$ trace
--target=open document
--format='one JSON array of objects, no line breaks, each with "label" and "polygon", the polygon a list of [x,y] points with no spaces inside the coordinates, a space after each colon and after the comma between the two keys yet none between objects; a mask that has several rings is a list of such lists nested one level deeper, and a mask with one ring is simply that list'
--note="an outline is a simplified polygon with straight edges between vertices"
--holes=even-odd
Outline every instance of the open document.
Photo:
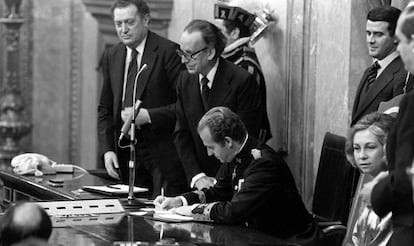
[{"label": "open document", "polygon": [[136,212],[132,212],[129,214],[134,215],[143,216],[152,214],[152,219],[157,220],[164,222],[187,222],[194,221],[194,218],[190,216],[181,215],[174,212],[174,209],[168,210],[164,210],[153,208],[143,208],[139,210],[141,211]]},{"label": "open document", "polygon": [[[83,186],[82,189],[89,192],[99,193],[102,194],[115,196],[120,195],[124,195],[128,194],[129,188],[129,186],[124,184],[116,184],[112,185],[92,186]],[[147,188],[138,187],[134,187],[133,190],[134,193],[141,193],[148,192]]]}]

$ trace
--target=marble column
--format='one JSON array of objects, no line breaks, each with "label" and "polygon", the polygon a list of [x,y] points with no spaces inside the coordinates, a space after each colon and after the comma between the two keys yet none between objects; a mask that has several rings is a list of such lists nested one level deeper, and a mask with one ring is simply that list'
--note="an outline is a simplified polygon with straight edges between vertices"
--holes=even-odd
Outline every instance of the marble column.
[{"label": "marble column", "polygon": [[3,168],[7,168],[12,158],[21,152],[19,145],[20,138],[29,133],[31,126],[30,122],[23,120],[22,113],[24,109],[24,104],[21,92],[21,81],[19,65],[20,52],[20,28],[25,23],[25,19],[20,14],[20,6],[22,1],[17,1],[5,0],[5,5],[7,9],[5,16],[0,19],[0,21],[5,27],[3,36],[6,40],[6,53],[5,62],[6,60],[5,79],[1,85],[0,108],[0,162]]}]

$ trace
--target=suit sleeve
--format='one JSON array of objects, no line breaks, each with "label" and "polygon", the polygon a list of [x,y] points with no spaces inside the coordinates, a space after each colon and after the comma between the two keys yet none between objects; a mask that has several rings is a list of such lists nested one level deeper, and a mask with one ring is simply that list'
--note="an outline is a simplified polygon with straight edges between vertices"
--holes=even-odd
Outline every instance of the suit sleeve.
[{"label": "suit sleeve", "polygon": [[114,128],[115,130],[113,115],[113,103],[114,99],[113,92],[111,85],[110,77],[109,72],[109,61],[108,52],[105,52],[103,56],[101,61],[102,65],[103,83],[100,99],[98,106],[98,127],[99,149],[100,155],[103,155],[106,151],[115,151],[114,143],[115,133]]},{"label": "suit sleeve", "polygon": [[173,122],[172,126],[166,128],[169,130],[174,128],[176,117],[175,109],[176,95],[176,88],[178,79],[180,74],[184,67],[175,51],[179,46],[175,44],[164,50],[163,59],[163,71],[156,71],[159,72],[165,73],[164,77],[166,81],[161,81],[161,83],[166,83],[174,98],[171,100],[173,103],[159,107],[149,109],[149,112],[151,120],[151,129],[161,129],[166,127],[166,122]]},{"label": "suit sleeve", "polygon": [[[389,212],[398,210],[399,213],[412,209],[412,202],[413,193],[410,179],[406,173],[406,169],[411,166],[414,155],[414,93],[412,92],[401,100],[400,111],[394,124],[394,128],[390,134],[387,146],[393,153],[388,154],[387,158],[390,162],[389,165],[394,168],[390,173],[388,177],[378,182],[372,192],[371,198],[373,209],[379,216],[383,217]],[[395,136],[391,135],[395,133]]]},{"label": "suit sleeve", "polygon": [[255,78],[250,74],[241,85],[238,89],[237,96],[238,94],[238,108],[237,113],[246,126],[248,132],[258,139],[259,133],[261,126],[261,122],[258,118],[260,111],[262,103],[260,96],[259,87],[257,83]]},{"label": "suit sleeve", "polygon": [[204,189],[201,191],[188,192],[183,195],[186,199],[189,205],[196,203],[209,203],[217,201],[227,201],[231,200],[233,194],[231,182],[231,174],[232,168],[228,167],[233,164],[225,163],[220,166],[216,176],[217,184],[213,187],[208,189]]},{"label": "suit sleeve", "polygon": [[[212,208],[210,214],[210,218],[219,223],[233,224],[243,222],[262,206],[264,203],[268,202],[268,198],[269,194],[282,186],[281,182],[280,172],[275,171],[275,167],[269,160],[260,160],[249,170],[240,191],[236,193],[230,201],[216,203]],[[209,197],[208,193],[206,193],[206,197]]]},{"label": "suit sleeve", "polygon": [[196,156],[195,144],[192,136],[190,127],[187,120],[184,108],[182,97],[182,86],[184,82],[183,76],[180,77],[177,87],[176,117],[176,124],[174,134],[174,141],[176,148],[184,169],[188,181],[191,182],[191,179],[197,174],[203,172],[202,168],[200,167],[199,162]]}]

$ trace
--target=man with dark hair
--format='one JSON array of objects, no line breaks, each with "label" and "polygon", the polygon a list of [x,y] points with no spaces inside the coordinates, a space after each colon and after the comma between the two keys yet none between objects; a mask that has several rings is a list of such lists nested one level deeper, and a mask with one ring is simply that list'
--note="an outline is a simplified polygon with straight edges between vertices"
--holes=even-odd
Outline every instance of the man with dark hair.
[{"label": "man with dark hair", "polygon": [[[176,54],[178,45],[148,30],[150,18],[149,9],[144,0],[116,0],[111,7],[116,31],[121,42],[105,51],[102,60],[103,84],[98,110],[98,125],[100,149],[100,153],[103,157],[106,169],[109,175],[115,178],[121,178],[123,182],[128,183],[128,163],[130,156],[128,148],[121,148],[122,142],[118,143],[122,126],[132,115],[132,100],[134,83],[137,79],[136,98],[143,102],[135,119],[137,144],[136,145],[136,174],[135,185],[147,187],[154,191],[154,195],[158,194],[163,187],[166,194],[178,194],[188,189],[185,175],[173,142],[173,134],[175,122],[176,82],[180,73],[184,68]],[[137,72],[146,66],[138,78]]]},{"label": "man with dark hair", "polygon": [[222,4],[215,4],[214,15],[216,23],[223,33],[227,40],[225,48],[222,55],[224,58],[245,69],[255,77],[259,86],[262,100],[261,124],[261,127],[259,135],[259,140],[264,142],[272,138],[269,121],[267,114],[266,85],[262,69],[254,49],[250,44],[250,38],[253,32],[254,21],[257,16],[242,8],[234,6],[230,6]]},{"label": "man with dark hair", "polygon": [[204,20],[192,20],[185,28],[180,41],[181,48],[177,52],[186,66],[188,71],[183,72],[177,87],[177,101],[176,105],[177,119],[175,134],[175,141],[176,147],[191,187],[199,189],[211,187],[215,182],[214,177],[219,167],[219,162],[215,159],[208,155],[196,130],[199,121],[206,111],[215,106],[226,106],[235,111],[246,125],[249,134],[259,136],[260,120],[257,116],[260,112],[263,100],[260,98],[259,87],[254,77],[246,71],[221,57],[222,52],[225,46],[225,38],[220,30],[213,24]]},{"label": "man with dark hair", "polygon": [[377,111],[380,103],[389,100],[398,95],[403,93],[403,89],[407,82],[408,86],[407,90],[411,89],[413,84],[412,77],[408,83],[408,73],[405,69],[401,59],[396,49],[398,41],[395,35],[395,28],[401,12],[399,9],[389,6],[383,6],[370,10],[367,16],[366,31],[366,38],[369,54],[373,59],[373,64],[364,73],[356,93],[352,112],[351,127],[363,116],[369,113]]},{"label": "man with dark hair", "polygon": [[0,224],[0,241],[2,246],[12,245],[13,244],[32,237],[41,239],[48,240],[50,235],[52,231],[52,224],[50,219],[48,215],[43,208],[33,203],[19,203],[11,207],[10,207],[2,217]]},{"label": "man with dark hair", "polygon": [[241,224],[264,232],[272,235],[305,245],[316,245],[319,229],[316,223],[305,207],[298,192],[292,175],[289,168],[280,156],[267,145],[260,143],[249,134],[239,116],[226,107],[216,107],[209,110],[201,119],[197,127],[198,134],[207,150],[208,155],[216,157],[222,164],[216,176],[217,184],[213,187],[186,193],[181,196],[171,198],[157,197],[154,202],[156,206],[166,209],[174,208],[176,213],[194,217],[197,220],[228,224]]}]

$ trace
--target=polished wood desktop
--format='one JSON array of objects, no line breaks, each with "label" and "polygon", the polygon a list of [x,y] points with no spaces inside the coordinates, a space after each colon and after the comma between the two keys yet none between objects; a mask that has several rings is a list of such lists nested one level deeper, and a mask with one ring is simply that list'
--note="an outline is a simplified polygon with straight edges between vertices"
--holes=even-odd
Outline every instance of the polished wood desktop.
[{"label": "polished wood desktop", "polygon": [[235,245],[239,246],[250,245],[297,245],[264,234],[257,231],[238,226],[231,226],[212,224],[190,222],[180,223],[166,223],[154,220],[150,217],[132,216],[125,214],[107,224],[99,223],[84,225],[76,224],[68,227],[60,228],[54,228],[49,241],[52,245],[64,244],[63,245],[131,245]]},{"label": "polished wood desktop", "polygon": [[[75,173],[47,175],[37,177],[33,175],[17,175],[10,171],[4,170],[0,170],[0,180],[2,181],[1,188],[0,205],[5,208],[18,201],[38,201],[61,200],[73,200],[96,199],[100,199],[106,196],[87,192],[83,192],[80,188],[87,185],[104,185],[116,183],[116,181],[100,178],[100,177],[79,171],[73,172]],[[48,180],[57,178],[64,180],[63,187],[53,187],[48,184]]]},{"label": "polished wood desktop", "polygon": [[[219,225],[212,223],[187,222],[181,223],[167,223],[155,220],[149,215],[141,216],[131,215],[130,212],[135,211],[140,207],[152,205],[141,203],[141,206],[124,206],[126,212],[118,214],[106,214],[72,218],[66,218],[64,226],[54,227],[49,241],[51,245],[130,245],[241,245],[297,245],[242,226]],[[75,172],[71,174],[46,175],[42,177],[28,176],[18,176],[9,171],[0,171],[0,178],[2,182],[1,204],[5,208],[18,201],[26,200],[33,201],[76,200],[113,198],[108,196],[81,191],[81,187],[87,185],[104,185],[113,184],[114,180],[104,179],[88,173]],[[48,185],[48,180],[52,178],[64,179],[64,187],[52,187]],[[121,198],[123,206],[127,203]]]}]

